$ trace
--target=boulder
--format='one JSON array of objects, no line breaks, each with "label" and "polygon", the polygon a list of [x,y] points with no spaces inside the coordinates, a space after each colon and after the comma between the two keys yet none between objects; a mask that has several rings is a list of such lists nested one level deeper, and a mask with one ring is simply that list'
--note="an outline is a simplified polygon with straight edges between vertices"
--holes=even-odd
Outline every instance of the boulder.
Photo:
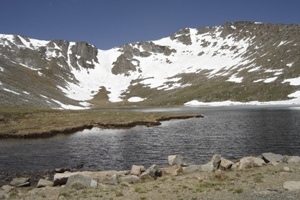
[{"label": "boulder", "polygon": [[11,186],[20,187],[25,187],[30,186],[30,178],[14,178],[10,183]]},{"label": "boulder", "polygon": [[66,188],[80,189],[89,188],[97,188],[98,182],[94,180],[89,177],[78,174],[76,174],[69,177],[66,184]]},{"label": "boulder", "polygon": [[212,161],[208,162],[207,164],[201,165],[201,171],[206,172],[213,172],[214,170],[214,166]]},{"label": "boulder", "polygon": [[290,156],[288,157],[287,158],[287,163],[299,163],[300,161],[300,157],[298,156]]},{"label": "boulder", "polygon": [[54,175],[53,182],[53,186],[61,185],[65,185],[66,184],[69,177],[76,174],[77,173],[66,172],[64,173],[57,173]]},{"label": "boulder", "polygon": [[215,156],[214,154],[211,160],[212,164],[213,162],[214,170],[218,169],[221,161],[221,156],[219,154],[215,154]]},{"label": "boulder", "polygon": [[10,192],[8,191],[10,191],[16,187],[9,185],[3,185],[1,188],[2,190]]},{"label": "boulder", "polygon": [[123,176],[119,177],[119,182],[132,183],[130,184],[141,182],[141,180],[138,176],[134,175],[125,175],[127,176]]},{"label": "boulder", "polygon": [[285,166],[284,168],[283,166],[283,170],[287,172],[290,172],[292,170],[290,168]]},{"label": "boulder", "polygon": [[174,165],[180,165],[184,164],[184,160],[182,156],[178,155],[169,155],[168,157],[168,161],[169,165],[173,166]]},{"label": "boulder", "polygon": [[40,179],[37,184],[38,189],[39,188],[49,186],[53,186],[53,182],[45,179]]},{"label": "boulder", "polygon": [[249,156],[251,157],[246,157],[242,158],[239,162],[238,169],[242,169],[256,167],[260,167],[266,164],[264,160],[260,158],[256,157],[253,157]]},{"label": "boulder", "polygon": [[287,181],[283,183],[283,188],[289,191],[296,191],[300,190],[300,181]]},{"label": "boulder", "polygon": [[183,167],[182,168],[182,172],[186,174],[188,173],[192,173],[200,170],[200,166],[198,165],[189,165],[191,166]]},{"label": "boulder", "polygon": [[150,166],[146,171],[141,174],[141,177],[145,178],[149,176],[148,175],[154,179],[158,178],[156,177],[161,177],[162,175],[162,171],[158,166],[154,164],[155,165]]},{"label": "boulder", "polygon": [[55,173],[63,173],[67,171],[70,171],[70,169],[66,168],[57,168],[53,171],[55,171]]},{"label": "boulder", "polygon": [[116,174],[114,174],[111,176],[111,180],[110,183],[114,185],[117,185],[119,183],[119,179],[120,175]]},{"label": "boulder", "polygon": [[141,180],[153,180],[154,178],[152,176],[151,177],[149,173],[145,172],[140,175]]},{"label": "boulder", "polygon": [[228,170],[232,168],[230,167],[232,167],[234,163],[231,161],[222,157],[221,160],[219,167],[219,169],[224,170]]},{"label": "boulder", "polygon": [[146,170],[145,169],[144,166],[132,165],[132,167],[130,173],[132,175],[137,175],[137,176],[141,175],[142,172]]},{"label": "boulder", "polygon": [[262,157],[266,162],[266,163],[271,162],[283,162],[284,158],[285,157],[279,154],[269,153],[264,153],[263,152]]}]

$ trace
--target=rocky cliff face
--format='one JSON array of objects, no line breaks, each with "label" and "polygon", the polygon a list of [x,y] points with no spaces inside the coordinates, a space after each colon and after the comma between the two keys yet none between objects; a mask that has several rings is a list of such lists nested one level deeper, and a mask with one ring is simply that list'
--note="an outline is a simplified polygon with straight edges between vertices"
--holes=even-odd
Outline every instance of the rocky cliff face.
[{"label": "rocky cliff face", "polygon": [[60,40],[42,41],[18,35],[0,35],[0,94],[1,104],[24,105],[35,105],[61,108],[76,108],[94,105],[106,105],[117,102],[122,104],[132,103],[146,105],[156,105],[181,104],[193,100],[206,102],[213,101],[274,101],[298,98],[300,91],[300,42],[300,25],[270,24],[247,22],[238,22],[234,23],[227,23],[221,26],[182,29],[170,36],[156,41],[145,41],[127,44],[123,46],[105,51],[101,50],[90,44],[83,42],[72,42]]}]

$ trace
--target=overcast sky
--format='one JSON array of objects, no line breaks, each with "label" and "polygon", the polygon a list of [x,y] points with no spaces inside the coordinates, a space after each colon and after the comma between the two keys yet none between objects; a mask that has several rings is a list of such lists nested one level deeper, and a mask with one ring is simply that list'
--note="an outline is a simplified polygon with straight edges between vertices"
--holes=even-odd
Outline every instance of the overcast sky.
[{"label": "overcast sky", "polygon": [[273,23],[300,24],[300,0],[1,0],[0,4],[1,8],[0,15],[0,33],[5,34],[18,34],[42,40],[62,39],[72,41],[86,41],[96,46],[100,49],[107,49],[125,44],[131,42],[159,39],[170,35],[182,28],[189,27],[195,28],[203,26],[210,26],[221,25],[226,22],[245,21],[253,21]]}]

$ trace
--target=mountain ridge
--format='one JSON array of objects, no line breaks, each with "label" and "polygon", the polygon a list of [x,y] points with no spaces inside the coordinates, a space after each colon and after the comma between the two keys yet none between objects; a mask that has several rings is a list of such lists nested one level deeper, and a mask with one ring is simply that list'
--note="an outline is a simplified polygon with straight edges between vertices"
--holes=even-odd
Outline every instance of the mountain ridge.
[{"label": "mountain ridge", "polygon": [[195,100],[200,102],[231,101],[247,102],[256,101],[280,101],[300,98],[300,82],[300,29],[300,25],[272,24],[240,21],[212,27],[188,28],[181,29],[172,35],[158,40],[137,42],[127,44],[107,50],[98,49],[94,46],[85,42],[72,42],[60,40],[43,41],[17,35],[0,35],[0,94],[1,104],[8,105],[36,105],[57,108],[75,109],[100,106],[137,105],[157,106],[168,105],[180,105]]}]

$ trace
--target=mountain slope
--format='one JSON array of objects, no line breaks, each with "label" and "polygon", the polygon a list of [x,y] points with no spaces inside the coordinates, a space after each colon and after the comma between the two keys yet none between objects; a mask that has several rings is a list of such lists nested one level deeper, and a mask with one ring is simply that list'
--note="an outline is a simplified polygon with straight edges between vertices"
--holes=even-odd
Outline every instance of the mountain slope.
[{"label": "mountain slope", "polygon": [[47,106],[57,108],[73,108],[97,106],[122,105],[132,104],[149,105],[180,105],[193,100],[206,102],[231,100],[244,102],[253,101],[271,101],[286,100],[299,97],[300,89],[300,25],[269,24],[246,22],[236,22],[213,27],[204,27],[196,29],[188,28],[183,29],[168,37],[158,40],[133,43],[104,51],[84,42],[71,42],[59,40],[47,41],[41,41],[17,35],[0,35],[0,98],[2,104]]}]

